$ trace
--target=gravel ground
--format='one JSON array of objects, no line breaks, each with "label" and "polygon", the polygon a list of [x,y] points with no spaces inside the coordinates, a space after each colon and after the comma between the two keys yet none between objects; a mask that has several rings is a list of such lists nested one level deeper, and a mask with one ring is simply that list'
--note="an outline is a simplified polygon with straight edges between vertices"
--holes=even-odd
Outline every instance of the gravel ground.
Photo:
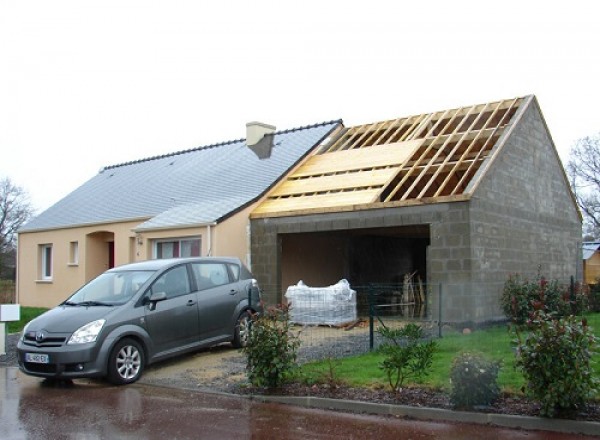
[{"label": "gravel ground", "polygon": [[6,337],[6,355],[0,355],[0,366],[17,366],[16,346],[19,338],[21,334],[11,334]]}]

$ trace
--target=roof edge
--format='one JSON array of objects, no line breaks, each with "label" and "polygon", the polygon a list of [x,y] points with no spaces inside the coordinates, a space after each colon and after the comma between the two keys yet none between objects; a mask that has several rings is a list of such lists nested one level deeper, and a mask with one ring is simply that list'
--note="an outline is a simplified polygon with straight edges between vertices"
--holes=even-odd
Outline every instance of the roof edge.
[{"label": "roof edge", "polygon": [[130,218],[102,221],[100,222],[80,223],[78,224],[64,225],[52,227],[39,228],[23,229],[19,230],[18,234],[34,233],[43,232],[66,229],[73,229],[87,227],[99,226],[113,224],[118,224],[132,222],[144,222],[150,220],[154,216],[146,216],[142,217]]},{"label": "roof edge", "polygon": [[[214,148],[222,146],[246,141],[245,137],[240,139],[227,141],[192,148],[154,156],[121,163],[112,165],[109,165],[102,168],[99,173],[112,169],[136,164],[169,157],[173,157],[179,155],[206,149]],[[282,134],[319,127],[331,124],[338,124],[343,123],[342,119],[338,119],[329,121],[307,125],[294,128],[276,131],[272,135]]]}]

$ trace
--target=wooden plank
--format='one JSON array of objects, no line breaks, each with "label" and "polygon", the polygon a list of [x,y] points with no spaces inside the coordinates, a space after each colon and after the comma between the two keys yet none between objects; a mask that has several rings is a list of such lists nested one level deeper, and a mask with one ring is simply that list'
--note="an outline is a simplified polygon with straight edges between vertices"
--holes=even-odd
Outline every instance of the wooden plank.
[{"label": "wooden plank", "polygon": [[270,196],[275,197],[339,190],[345,190],[354,188],[371,187],[381,187],[387,182],[389,178],[397,173],[397,168],[385,168],[381,169],[362,171],[338,175],[325,175],[301,179],[289,179],[269,194]]},{"label": "wooden plank", "polygon": [[370,189],[368,190],[343,192],[327,194],[321,194],[310,196],[294,197],[275,199],[267,199],[258,207],[253,212],[253,214],[261,214],[296,211],[311,209],[321,209],[371,203],[377,198],[380,191],[379,189]]},{"label": "wooden plank", "polygon": [[[452,148],[450,152],[446,153],[444,151],[452,138],[458,133],[464,122],[473,112],[475,106],[472,106],[466,114],[462,116],[461,120],[456,126],[452,134],[448,135],[446,140],[429,162],[428,166],[423,170],[419,176],[419,178],[427,173],[430,167],[437,161],[438,157],[442,157],[445,155],[446,162],[453,155],[461,141],[460,141]],[[436,171],[428,180],[417,196],[417,198],[422,198],[434,182],[436,181],[437,177],[442,169],[442,167],[438,167]],[[455,114],[448,124],[451,124],[457,114]],[[468,132],[465,131],[461,139],[462,141]]]},{"label": "wooden plank", "polygon": [[[392,191],[388,194],[385,200],[386,202],[391,200],[397,193],[407,180],[411,177],[417,166],[425,159],[427,154],[432,148],[435,142],[435,140],[428,145],[428,146],[421,154],[412,167],[408,169],[400,181],[395,186]],[[425,137],[430,136],[434,133],[436,129],[443,119],[448,112],[448,110],[443,113],[434,126],[430,129]],[[427,122],[431,121],[430,117]]]},{"label": "wooden plank", "polygon": [[[517,102],[519,98],[515,98],[510,104],[509,109],[501,108],[502,101],[492,113],[486,122],[485,129],[489,121],[492,121],[495,115],[501,109],[506,109],[506,111],[500,122],[495,126],[493,131],[488,137],[478,152],[477,155],[467,170],[456,185],[451,193],[452,195],[457,194],[460,189],[464,184],[467,178],[473,177],[472,170],[476,163],[479,168],[480,162],[476,159],[478,159],[482,151],[484,151],[488,145],[489,141],[493,138],[496,132],[503,123],[507,123],[508,121],[504,122],[505,118],[509,114],[510,110]],[[469,146],[469,150],[475,145],[475,139]],[[464,153],[470,152],[468,150]]]},{"label": "wooden plank", "polygon": [[293,177],[301,177],[356,170],[387,166],[399,166],[412,155],[413,151],[417,149],[423,141],[417,140],[411,142],[397,143],[358,149],[338,151],[334,152],[321,154],[313,156],[291,176]]}]

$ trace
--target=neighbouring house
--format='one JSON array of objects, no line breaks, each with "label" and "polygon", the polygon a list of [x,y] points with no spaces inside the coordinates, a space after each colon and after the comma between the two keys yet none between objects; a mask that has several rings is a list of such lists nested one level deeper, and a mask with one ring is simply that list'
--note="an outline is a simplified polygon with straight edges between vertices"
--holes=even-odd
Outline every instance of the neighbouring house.
[{"label": "neighbouring house", "polygon": [[405,274],[414,274],[443,295],[430,295],[430,311],[450,322],[480,322],[503,318],[499,303],[502,286],[510,273],[535,277],[539,269],[547,276],[561,280],[574,276],[581,280],[581,216],[537,100],[533,95],[412,116],[341,129],[331,140],[308,156],[251,211],[251,248],[253,272],[267,292],[267,300],[272,303],[280,301],[287,287],[301,280],[312,286],[330,285],[345,277],[354,286],[366,286],[370,283],[401,283]]},{"label": "neighbouring house", "polygon": [[275,127],[259,123],[247,123],[247,138],[148,158],[104,168],[95,176],[20,229],[18,242],[17,287],[18,300],[22,305],[49,307],[56,305],[77,288],[110,267],[144,259],[191,256],[236,256],[250,264],[249,214],[269,189],[308,154],[342,127],[340,120],[283,131],[275,131]]},{"label": "neighbouring house", "polygon": [[584,242],[582,246],[583,256],[583,282],[586,284],[597,284],[600,279],[600,242]]}]

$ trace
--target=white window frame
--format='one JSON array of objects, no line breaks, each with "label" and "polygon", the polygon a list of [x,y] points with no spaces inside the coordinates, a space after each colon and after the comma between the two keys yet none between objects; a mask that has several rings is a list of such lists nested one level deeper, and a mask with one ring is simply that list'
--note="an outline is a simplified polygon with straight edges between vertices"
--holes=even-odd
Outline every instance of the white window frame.
[{"label": "white window frame", "polygon": [[69,260],[68,265],[71,266],[77,266],[79,262],[79,250],[78,241],[71,241],[69,245]]},{"label": "white window frame", "polygon": [[53,244],[41,244],[40,247],[40,279],[43,281],[51,281],[53,278]]},{"label": "white window frame", "polygon": [[[198,242],[198,256],[202,256],[202,236],[190,236],[188,237],[173,237],[157,239],[152,240],[152,253],[154,259],[158,259],[158,245],[161,243],[172,243],[177,242],[179,247],[179,256],[181,256],[182,242],[186,241],[197,240]],[[159,257],[162,258],[170,258],[168,257]]]}]

